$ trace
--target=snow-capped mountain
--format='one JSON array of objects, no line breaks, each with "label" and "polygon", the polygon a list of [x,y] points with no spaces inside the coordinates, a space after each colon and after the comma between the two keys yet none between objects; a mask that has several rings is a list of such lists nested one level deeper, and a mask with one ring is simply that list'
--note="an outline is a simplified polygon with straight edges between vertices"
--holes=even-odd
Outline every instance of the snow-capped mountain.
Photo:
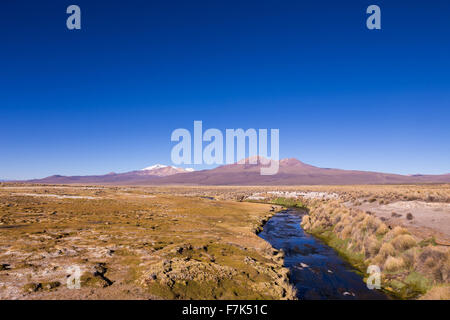
[{"label": "snow-capped mountain", "polygon": [[259,174],[263,161],[253,164],[247,159],[241,163],[223,165],[213,169],[190,172],[194,170],[158,164],[139,170],[123,173],[94,176],[53,176],[42,179],[31,180],[27,182],[39,183],[62,184],[74,183],[81,184],[110,184],[133,185],[248,185],[309,185],[320,184],[324,185],[363,184],[434,183],[450,183],[450,174],[440,175],[416,175],[410,176],[395,174],[362,171],[321,168],[304,163],[294,158],[279,160],[279,172],[275,175],[267,176]]},{"label": "snow-capped mountain", "polygon": [[140,170],[152,170],[164,168],[169,167],[166,165],[160,164],[156,164],[142,169]]},{"label": "snow-capped mountain", "polygon": [[59,183],[90,183],[123,184],[141,184],[147,181],[184,173],[184,174],[193,172],[195,170],[191,168],[182,168],[160,164],[156,164],[146,168],[122,173],[111,173],[103,175],[85,176],[64,176],[56,175],[42,179],[29,180],[32,181],[46,183],[46,182]]},{"label": "snow-capped mountain", "polygon": [[141,171],[153,171],[163,169],[162,171],[166,171],[168,172],[172,171],[176,171],[176,173],[185,172],[191,172],[196,171],[192,168],[187,168],[185,169],[173,166],[171,166],[160,164],[157,164],[141,169]]}]

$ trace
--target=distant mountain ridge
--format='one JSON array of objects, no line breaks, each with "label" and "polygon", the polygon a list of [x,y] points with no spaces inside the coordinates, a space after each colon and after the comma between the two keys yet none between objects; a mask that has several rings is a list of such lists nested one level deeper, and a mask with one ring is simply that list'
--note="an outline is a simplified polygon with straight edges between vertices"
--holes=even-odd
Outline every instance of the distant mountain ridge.
[{"label": "distant mountain ridge", "polygon": [[103,184],[101,183],[110,184],[127,184],[128,182],[137,183],[142,183],[156,177],[164,177],[181,173],[194,172],[191,168],[186,169],[165,165],[158,164],[141,169],[123,173],[116,173],[112,172],[105,175],[75,176],[70,176],[54,175],[46,178],[40,179],[28,180],[27,182],[45,183],[68,184],[74,183],[81,184]]},{"label": "distant mountain ridge", "polygon": [[196,171],[158,164],[139,170],[122,173],[112,173],[105,175],[81,176],[64,176],[56,175],[41,179],[29,180],[25,182],[51,184],[106,184],[129,185],[307,185],[330,184],[396,184],[419,183],[450,183],[450,174],[436,175],[404,175],[364,171],[321,168],[304,163],[295,158],[291,158],[279,160],[279,172],[274,175],[260,175],[261,162],[259,157],[254,165],[247,159],[239,163],[224,165],[208,170]]}]

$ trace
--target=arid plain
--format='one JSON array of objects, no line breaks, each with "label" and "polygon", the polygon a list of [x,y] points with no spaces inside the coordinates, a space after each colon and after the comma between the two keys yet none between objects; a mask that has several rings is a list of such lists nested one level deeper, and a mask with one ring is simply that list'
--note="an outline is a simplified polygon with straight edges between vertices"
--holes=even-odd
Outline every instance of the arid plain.
[{"label": "arid plain", "polygon": [[[302,222],[303,228],[335,249],[363,273],[368,264],[381,265],[383,288],[396,297],[412,299],[449,299],[450,263],[450,184],[409,185],[335,186],[175,187],[89,186],[4,183],[0,185],[0,299],[296,299],[295,290],[289,281],[289,270],[283,266],[284,254],[256,235],[268,219],[285,206],[298,205],[309,212]],[[66,286],[73,266],[81,269],[81,289],[71,289]]]}]

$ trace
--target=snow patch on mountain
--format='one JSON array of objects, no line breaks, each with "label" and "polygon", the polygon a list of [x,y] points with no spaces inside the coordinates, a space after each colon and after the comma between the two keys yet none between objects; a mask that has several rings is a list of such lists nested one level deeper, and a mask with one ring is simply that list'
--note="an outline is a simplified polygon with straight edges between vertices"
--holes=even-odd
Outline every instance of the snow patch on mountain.
[{"label": "snow patch on mountain", "polygon": [[145,171],[143,170],[155,170],[168,167],[167,165],[157,164],[141,169],[141,170]]},{"label": "snow patch on mountain", "polygon": [[148,171],[157,170],[165,168],[170,168],[175,169],[179,171],[183,171],[190,172],[196,171],[192,168],[181,168],[173,166],[171,166],[160,164],[157,164],[141,169],[141,171]]}]

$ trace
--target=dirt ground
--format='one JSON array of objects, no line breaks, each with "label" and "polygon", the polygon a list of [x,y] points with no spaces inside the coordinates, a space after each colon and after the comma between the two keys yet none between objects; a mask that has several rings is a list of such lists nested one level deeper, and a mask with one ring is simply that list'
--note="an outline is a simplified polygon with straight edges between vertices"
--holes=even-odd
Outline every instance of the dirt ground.
[{"label": "dirt ground", "polygon": [[[343,186],[261,186],[175,187],[53,186],[0,183],[0,299],[288,299],[296,296],[288,282],[288,270],[283,267],[283,255],[254,233],[277,210],[266,204],[247,202],[276,197],[338,202],[376,215],[388,224],[404,226],[416,236],[423,239],[435,238],[439,245],[450,241],[450,185]],[[80,289],[67,289],[67,280],[75,266],[81,269]]]},{"label": "dirt ground", "polygon": [[443,243],[450,245],[450,203],[429,203],[422,201],[414,200],[412,201],[399,201],[387,204],[372,203],[366,202],[357,207],[363,210],[372,212],[377,216],[384,219],[388,223],[395,225],[400,225],[412,229],[413,233],[420,234],[425,238],[431,236],[435,236],[437,241]]},{"label": "dirt ground", "polygon": [[[287,277],[287,269],[282,267],[282,255],[254,233],[274,212],[270,205],[223,200],[186,194],[171,195],[159,192],[155,189],[103,187],[13,187],[9,185],[5,188],[0,187],[0,299],[282,299],[295,298]],[[75,279],[75,268],[79,268],[80,289],[69,289],[66,281]]]}]

